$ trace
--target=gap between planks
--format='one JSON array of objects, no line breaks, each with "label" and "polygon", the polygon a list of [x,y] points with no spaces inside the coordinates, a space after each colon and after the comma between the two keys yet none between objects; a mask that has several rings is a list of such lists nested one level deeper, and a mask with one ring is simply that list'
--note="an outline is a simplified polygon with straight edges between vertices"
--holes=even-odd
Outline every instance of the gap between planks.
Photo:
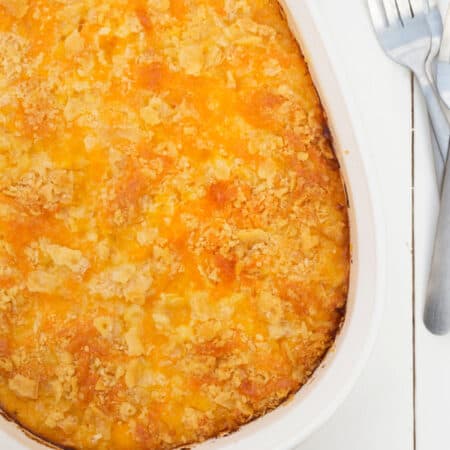
[{"label": "gap between planks", "polygon": [[413,404],[413,449],[417,450],[417,439],[416,416],[416,333],[416,299],[415,284],[416,278],[415,255],[415,94],[415,90],[414,75],[411,73],[410,77],[411,81],[411,216],[411,247],[412,269],[412,331],[412,351],[413,373],[413,384],[412,388]]}]

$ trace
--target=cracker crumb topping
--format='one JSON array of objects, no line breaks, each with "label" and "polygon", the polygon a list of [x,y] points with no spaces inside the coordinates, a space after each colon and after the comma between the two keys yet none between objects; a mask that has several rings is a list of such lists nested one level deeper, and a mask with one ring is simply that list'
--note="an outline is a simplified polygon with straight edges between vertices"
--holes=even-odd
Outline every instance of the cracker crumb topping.
[{"label": "cracker crumb topping", "polygon": [[350,261],[347,203],[323,110],[303,57],[274,0],[0,0],[0,406],[33,433],[67,448],[101,450],[158,450],[180,448],[230,431],[278,406],[307,381],[333,342],[345,311]]}]

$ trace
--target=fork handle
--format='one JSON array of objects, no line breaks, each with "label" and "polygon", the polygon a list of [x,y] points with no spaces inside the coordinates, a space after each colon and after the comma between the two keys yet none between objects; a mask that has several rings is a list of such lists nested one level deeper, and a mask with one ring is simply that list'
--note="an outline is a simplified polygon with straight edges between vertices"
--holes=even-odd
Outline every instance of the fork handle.
[{"label": "fork handle", "polygon": [[438,98],[438,94],[426,75],[425,70],[424,72],[416,75],[426,101],[431,123],[439,148],[439,153],[434,153],[436,173],[438,177],[438,184],[441,185],[444,169],[445,162],[447,159],[448,150],[450,138],[450,127],[446,117],[442,109]]},{"label": "fork handle", "polygon": [[428,285],[425,309],[424,314],[424,322],[429,331],[437,335],[444,335],[450,331],[450,158],[448,158],[446,165],[441,197],[441,204],[436,233],[430,276]]},{"label": "fork handle", "polygon": [[434,129],[431,129],[430,135],[434,164],[435,168],[436,182],[436,187],[438,192],[442,191],[441,190],[442,184],[444,176],[444,162],[442,159],[440,151]]},{"label": "fork handle", "polygon": [[[424,322],[429,331],[437,335],[442,335],[450,332],[450,160],[447,156],[449,143],[450,127],[440,105],[437,94],[429,80],[424,80],[418,77],[426,100],[433,129],[439,148],[439,152],[434,152],[436,171],[438,178],[438,184],[441,189],[441,203],[434,245],[433,255],[428,285],[424,315]],[[439,174],[443,176],[442,186],[440,182]]]}]

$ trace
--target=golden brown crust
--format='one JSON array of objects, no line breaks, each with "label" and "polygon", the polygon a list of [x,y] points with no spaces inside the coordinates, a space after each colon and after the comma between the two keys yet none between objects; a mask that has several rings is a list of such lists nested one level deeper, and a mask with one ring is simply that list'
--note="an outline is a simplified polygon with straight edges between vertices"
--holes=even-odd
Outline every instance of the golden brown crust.
[{"label": "golden brown crust", "polygon": [[349,264],[349,236],[345,194],[321,106],[304,61],[274,0],[35,0],[0,0],[0,403],[8,413],[31,431],[63,446],[80,449],[137,450],[168,449],[226,433],[273,408],[305,383],[332,343],[343,316],[347,292]]}]

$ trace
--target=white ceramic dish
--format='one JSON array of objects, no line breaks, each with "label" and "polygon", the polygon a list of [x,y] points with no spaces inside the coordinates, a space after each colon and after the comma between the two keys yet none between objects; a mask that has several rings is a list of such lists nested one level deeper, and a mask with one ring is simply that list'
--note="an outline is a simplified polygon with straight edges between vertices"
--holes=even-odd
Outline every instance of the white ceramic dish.
[{"label": "white ceramic dish", "polygon": [[[302,47],[329,117],[329,122],[335,141],[335,147],[342,169],[349,197],[352,241],[352,264],[351,282],[346,320],[334,346],[312,378],[292,400],[269,414],[243,427],[234,434],[195,446],[196,450],[286,450],[291,449],[327,420],[349,392],[361,370],[371,348],[380,317],[384,290],[384,269],[385,265],[384,228],[369,165],[365,160],[369,148],[351,100],[351,87],[346,81],[340,66],[339,55],[333,51],[332,37],[319,27],[320,19],[317,8],[317,0],[281,0],[292,28]],[[28,437],[14,424],[0,418],[0,449],[11,450],[43,450],[47,448]]]}]

